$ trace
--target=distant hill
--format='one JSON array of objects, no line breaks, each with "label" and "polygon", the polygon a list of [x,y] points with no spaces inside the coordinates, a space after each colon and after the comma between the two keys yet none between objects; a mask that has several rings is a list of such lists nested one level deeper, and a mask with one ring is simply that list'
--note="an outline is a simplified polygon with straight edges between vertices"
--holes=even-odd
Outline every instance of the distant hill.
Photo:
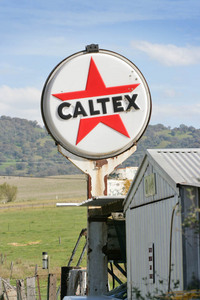
[{"label": "distant hill", "polygon": [[[0,175],[31,176],[45,176],[69,174],[73,174],[80,173],[80,171],[64,158],[61,154],[57,153],[57,149],[54,142],[45,129],[39,126],[36,121],[29,121],[25,119],[6,117],[8,116],[0,116]],[[140,163],[146,149],[155,148],[200,148],[200,130],[190,126],[181,125],[177,128],[172,129],[161,124],[156,125],[149,125],[144,135],[138,143],[137,150],[131,157],[124,162],[123,166],[138,166]]]},{"label": "distant hill", "polygon": [[161,124],[156,125],[149,125],[143,136],[139,142],[138,141],[137,150],[124,164],[124,166],[129,166],[131,163],[131,166],[137,166],[140,164],[146,150],[146,149],[163,148],[200,148],[200,129],[196,129],[190,125],[189,127],[183,124],[178,127],[173,128],[167,127]]},{"label": "distant hill", "polygon": [[30,176],[45,176],[69,174],[76,174],[81,172],[60,154],[58,152],[54,142],[45,129],[39,126],[36,121],[29,121],[25,119],[13,118],[2,116],[0,119],[0,175]]}]

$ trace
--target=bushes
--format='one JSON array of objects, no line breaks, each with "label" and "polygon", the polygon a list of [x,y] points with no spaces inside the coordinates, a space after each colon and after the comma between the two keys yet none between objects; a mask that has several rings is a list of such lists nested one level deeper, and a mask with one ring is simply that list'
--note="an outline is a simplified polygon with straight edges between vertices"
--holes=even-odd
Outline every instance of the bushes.
[{"label": "bushes", "polygon": [[0,185],[0,200],[6,201],[7,202],[11,202],[15,200],[17,195],[17,188],[16,186],[12,186],[6,183],[4,183]]}]

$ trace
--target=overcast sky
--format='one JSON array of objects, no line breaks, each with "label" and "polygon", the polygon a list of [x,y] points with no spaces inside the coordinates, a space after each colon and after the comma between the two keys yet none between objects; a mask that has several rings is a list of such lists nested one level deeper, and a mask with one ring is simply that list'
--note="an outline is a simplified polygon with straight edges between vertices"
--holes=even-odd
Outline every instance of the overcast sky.
[{"label": "overcast sky", "polygon": [[85,49],[86,44],[98,43],[100,48],[118,52],[133,62],[141,71],[147,80],[152,96],[153,110],[150,124],[162,123],[167,126],[176,127],[183,124],[200,129],[200,0],[111,0],[53,0],[0,0],[0,115],[23,118],[30,120],[36,120],[43,126],[40,109],[40,101],[42,89],[46,79],[54,67],[63,59],[74,53]]}]

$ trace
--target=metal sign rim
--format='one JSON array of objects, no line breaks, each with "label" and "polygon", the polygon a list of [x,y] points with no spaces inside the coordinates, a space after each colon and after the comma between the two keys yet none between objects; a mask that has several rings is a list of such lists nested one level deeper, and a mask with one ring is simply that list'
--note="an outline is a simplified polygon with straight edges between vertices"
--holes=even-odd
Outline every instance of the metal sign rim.
[{"label": "metal sign rim", "polygon": [[95,156],[96,155],[87,155],[73,151],[66,146],[63,142],[59,140],[49,127],[48,122],[47,122],[44,110],[44,95],[48,84],[50,80],[54,75],[54,74],[65,62],[78,56],[87,54],[87,51],[85,50],[77,52],[67,57],[58,63],[50,73],[46,80],[44,85],[43,88],[41,96],[41,112],[43,121],[48,133],[49,133],[55,142],[56,145],[60,145],[65,149],[74,155],[78,157],[80,157],[91,160],[95,160],[94,161],[103,159],[112,158],[129,150],[132,146],[136,145],[143,135],[149,123],[151,117],[152,109],[152,102],[150,90],[146,80],[144,76],[138,67],[131,61],[124,56],[116,52],[104,49],[99,49],[98,52],[107,54],[112,55],[116,57],[125,61],[135,69],[136,69],[140,76],[140,78],[143,82],[147,95],[147,96],[149,103],[149,109],[148,118],[145,120],[143,128],[141,130],[137,139],[132,141],[128,146],[123,149],[116,151],[112,154]]}]

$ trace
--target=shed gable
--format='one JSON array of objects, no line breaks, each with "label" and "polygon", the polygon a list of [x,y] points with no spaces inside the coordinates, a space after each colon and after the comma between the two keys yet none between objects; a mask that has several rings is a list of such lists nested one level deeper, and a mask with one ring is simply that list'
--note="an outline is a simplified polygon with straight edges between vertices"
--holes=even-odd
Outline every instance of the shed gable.
[{"label": "shed gable", "polygon": [[143,167],[140,171],[140,175],[138,177],[138,182],[134,184],[135,188],[131,196],[130,208],[136,207],[142,205],[144,205],[151,202],[155,202],[174,197],[176,195],[180,192],[178,189],[170,179],[156,163],[152,164],[147,157],[146,161]]}]

